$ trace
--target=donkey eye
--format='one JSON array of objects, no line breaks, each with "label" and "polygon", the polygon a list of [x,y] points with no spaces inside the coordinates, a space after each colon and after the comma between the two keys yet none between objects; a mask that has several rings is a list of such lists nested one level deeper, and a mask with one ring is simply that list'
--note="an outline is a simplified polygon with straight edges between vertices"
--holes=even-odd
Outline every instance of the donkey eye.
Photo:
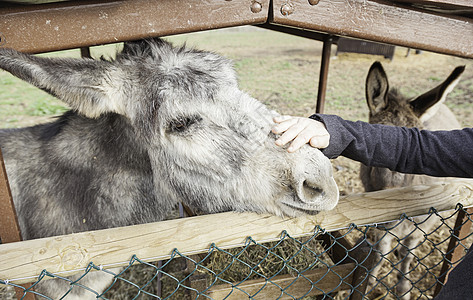
[{"label": "donkey eye", "polygon": [[198,116],[191,116],[189,117],[181,117],[171,121],[168,130],[171,132],[176,132],[178,133],[186,131],[189,127],[196,123],[200,121],[202,119]]}]

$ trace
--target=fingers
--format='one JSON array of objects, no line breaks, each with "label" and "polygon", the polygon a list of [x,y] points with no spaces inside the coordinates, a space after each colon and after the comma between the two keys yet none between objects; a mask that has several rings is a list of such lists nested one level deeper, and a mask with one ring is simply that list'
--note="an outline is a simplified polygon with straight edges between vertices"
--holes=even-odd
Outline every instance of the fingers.
[{"label": "fingers", "polygon": [[280,136],[275,143],[279,146],[283,146],[290,142],[291,143],[287,150],[289,152],[295,152],[304,145],[308,143],[313,147],[318,148],[326,148],[329,144],[330,136],[326,129],[324,124],[320,122],[307,118],[294,117],[288,116],[279,116],[274,118],[274,122],[278,124],[273,127],[272,132],[276,134],[280,134]]},{"label": "fingers", "polygon": [[[298,139],[298,143],[302,143],[302,145],[308,142],[309,138],[302,136],[301,135],[302,131],[306,128],[296,121],[295,123],[286,130],[281,131],[283,132],[281,136],[275,141],[276,145],[281,146],[285,145],[289,142]],[[300,141],[301,139],[305,139],[305,141]]]},{"label": "fingers", "polygon": [[312,147],[321,149],[326,148],[329,146],[329,142],[330,138],[328,135],[322,135],[320,136],[312,137],[309,142],[309,143]]},{"label": "fingers", "polygon": [[280,116],[273,118],[274,122],[278,123],[277,125],[273,127],[272,132],[276,134],[281,134],[297,123],[298,120],[289,116]]},{"label": "fingers", "polygon": [[291,153],[296,151],[302,147],[304,145],[308,143],[311,138],[309,134],[310,133],[305,130],[303,130],[295,137],[290,145],[287,150],[287,151]]},{"label": "fingers", "polygon": [[281,116],[277,116],[273,118],[273,121],[277,123],[280,123],[287,120],[291,119],[295,119],[294,117],[286,115],[279,115]]}]

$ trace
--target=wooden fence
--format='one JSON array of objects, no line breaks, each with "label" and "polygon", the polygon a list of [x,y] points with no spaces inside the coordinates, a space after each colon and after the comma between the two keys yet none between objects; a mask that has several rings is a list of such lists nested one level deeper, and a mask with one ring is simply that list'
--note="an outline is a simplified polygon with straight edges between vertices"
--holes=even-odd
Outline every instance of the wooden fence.
[{"label": "wooden fence", "polygon": [[35,281],[42,270],[46,269],[52,273],[68,276],[84,270],[91,261],[106,268],[129,265],[130,257],[134,254],[144,261],[155,261],[169,258],[176,247],[182,254],[189,255],[207,252],[212,243],[222,249],[227,249],[242,246],[249,235],[258,243],[279,240],[282,231],[286,231],[292,238],[313,234],[315,226],[319,226],[330,232],[346,227],[351,223],[362,225],[398,220],[403,213],[412,216],[427,214],[430,207],[435,207],[438,211],[453,210],[459,202],[465,207],[473,206],[473,183],[459,180],[452,183],[420,186],[349,195],[343,198],[334,210],[316,215],[297,218],[280,218],[275,216],[246,213],[224,213],[186,218],[133,226],[87,232],[0,245],[0,279],[17,284]]}]

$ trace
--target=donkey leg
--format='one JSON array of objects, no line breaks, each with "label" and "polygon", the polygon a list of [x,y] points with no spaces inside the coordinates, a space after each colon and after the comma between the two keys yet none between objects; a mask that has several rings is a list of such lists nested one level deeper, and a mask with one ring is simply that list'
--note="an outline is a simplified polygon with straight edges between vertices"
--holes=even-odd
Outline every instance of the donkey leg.
[{"label": "donkey leg", "polygon": [[408,236],[407,236],[403,242],[399,251],[399,257],[401,261],[398,277],[398,283],[395,288],[397,296],[401,298],[398,299],[406,300],[410,300],[411,296],[410,293],[412,289],[411,271],[411,264],[415,257],[412,253],[413,249],[418,245],[422,238],[422,234],[416,234],[417,231]]},{"label": "donkey leg", "polygon": [[370,274],[368,284],[367,291],[370,291],[376,285],[379,280],[378,276],[380,271],[383,264],[383,259],[386,254],[391,250],[392,241],[394,237],[388,234],[386,235],[384,231],[381,231],[376,237],[376,243],[374,247],[376,257],[375,260],[375,266],[370,270]]}]

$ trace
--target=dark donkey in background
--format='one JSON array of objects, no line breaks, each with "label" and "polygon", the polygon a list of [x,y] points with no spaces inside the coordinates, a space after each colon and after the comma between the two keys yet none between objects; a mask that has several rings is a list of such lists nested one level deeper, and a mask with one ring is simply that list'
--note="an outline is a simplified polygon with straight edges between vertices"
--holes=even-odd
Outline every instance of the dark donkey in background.
[{"label": "dark donkey in background", "polygon": [[[235,73],[229,61],[215,54],[186,48],[176,48],[161,39],[125,43],[123,50],[114,61],[85,59],[47,58],[28,55],[6,49],[0,49],[0,67],[64,101],[73,109],[50,123],[27,128],[0,130],[0,142],[23,237],[29,239],[163,220],[179,201],[205,212],[246,211],[292,216],[332,209],[338,202],[338,190],[332,175],[331,163],[316,149],[306,146],[295,154],[289,154],[274,143],[276,136],[270,132],[276,114],[239,89]],[[55,299],[67,293],[70,287],[67,282],[49,280],[37,285],[37,291]],[[87,275],[80,283],[100,293],[111,283],[111,277],[98,272]],[[75,286],[65,299],[95,299],[96,294]]]},{"label": "dark donkey in background", "polygon": [[[457,67],[446,80],[435,88],[417,97],[411,99],[403,96],[395,89],[390,88],[387,76],[381,64],[377,61],[371,67],[366,80],[366,98],[369,109],[369,122],[372,123],[432,130],[444,130],[457,129],[461,127],[453,113],[444,103],[447,94],[453,90],[465,68],[466,67]],[[439,219],[432,216],[425,221],[425,217],[413,218],[418,223],[417,227],[407,220],[397,223],[391,223],[387,227],[391,228],[388,234],[384,231],[380,231],[375,246],[378,251],[378,262],[381,257],[393,252],[392,242],[400,239],[400,244],[397,248],[399,256],[399,265],[395,268],[400,271],[399,280],[396,284],[395,288],[398,297],[404,300],[409,300],[412,287],[411,278],[411,266],[414,256],[411,252],[415,249],[424,238],[424,233],[429,233],[434,227],[439,225]],[[360,175],[364,187],[367,192],[391,188],[424,184],[445,182],[454,179],[448,178],[441,178],[422,175],[402,174],[385,168],[369,167],[362,165]],[[378,263],[371,272],[370,283],[370,288],[375,285],[382,263]],[[427,208],[430,203],[426,203]]]}]

